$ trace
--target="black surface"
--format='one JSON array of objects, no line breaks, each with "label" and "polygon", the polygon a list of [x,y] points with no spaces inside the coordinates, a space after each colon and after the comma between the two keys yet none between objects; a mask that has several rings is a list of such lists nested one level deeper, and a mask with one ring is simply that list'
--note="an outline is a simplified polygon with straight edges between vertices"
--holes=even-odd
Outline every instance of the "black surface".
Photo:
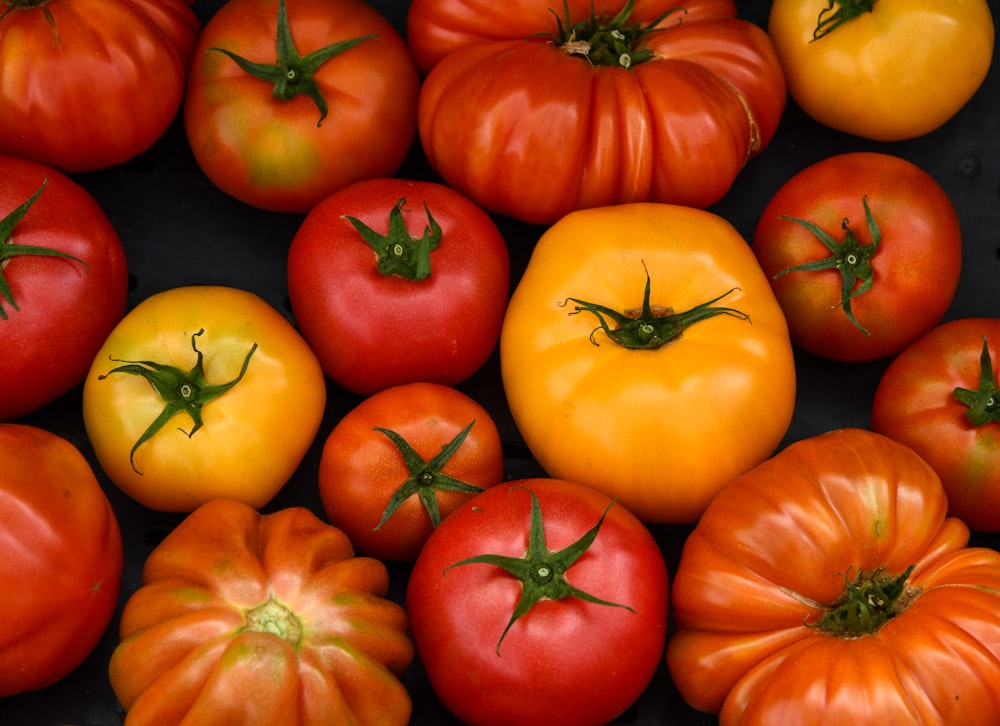
[{"label": "black surface", "polygon": [[[287,299],[285,261],[287,247],[302,217],[263,212],[234,201],[212,186],[195,164],[178,120],[149,152],[118,168],[74,177],[96,197],[114,223],[126,248],[132,281],[128,308],[155,292],[190,283],[226,284],[255,291],[292,319]],[[783,182],[810,164],[837,153],[865,150],[880,151],[906,157],[933,175],[949,194],[962,220],[964,241],[963,270],[958,292],[947,318],[1000,315],[1000,164],[1000,69],[995,64],[985,84],[961,113],[940,130],[916,140],[884,145],[832,132],[814,123],[790,102],[775,140],[742,173],[728,195],[711,210],[730,220],[748,240],[765,203]],[[72,674],[53,687],[0,700],[0,724],[26,725],[45,724],[118,725],[124,717],[109,687],[105,668],[117,639],[117,614],[95,652]],[[800,385],[794,418],[785,443],[842,426],[868,427],[871,398],[887,361],[864,364],[839,364],[796,352]],[[121,494],[101,473],[83,430],[79,388],[21,421],[64,435],[87,455],[112,501],[122,529],[127,554],[118,610],[139,585],[141,568],[150,550],[181,517],[147,510]],[[504,401],[496,354],[479,373],[460,387],[492,411],[507,445],[507,479],[542,473],[523,448]],[[336,421],[360,399],[330,384],[328,412],[313,447],[295,476],[264,511],[295,505],[306,505],[322,516],[316,481],[321,445]],[[716,719],[693,711],[683,703],[662,667],[643,697],[616,724],[712,724]],[[413,724],[445,724],[453,722],[436,701],[417,662],[403,678],[414,700]],[[512,251],[512,284],[516,282],[542,229],[503,218],[496,219]],[[672,573],[676,565],[688,526],[652,526]],[[407,178],[433,178],[417,144],[398,175]],[[371,0],[403,32],[407,1]],[[765,26],[769,2],[738,1],[740,16]],[[391,564],[392,597],[402,602],[408,568]],[[196,0],[194,7],[204,23],[221,4],[221,0]],[[995,535],[975,535],[974,544],[999,545]],[[1000,0],[990,0],[994,16],[1000,9]]]}]

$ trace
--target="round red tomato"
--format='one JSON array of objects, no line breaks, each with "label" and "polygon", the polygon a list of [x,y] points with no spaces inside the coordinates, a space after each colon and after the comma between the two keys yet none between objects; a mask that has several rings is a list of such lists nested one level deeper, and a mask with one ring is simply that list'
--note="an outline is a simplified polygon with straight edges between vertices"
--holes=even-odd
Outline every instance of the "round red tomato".
[{"label": "round red tomato", "polygon": [[1000,364],[1000,318],[966,318],[945,323],[931,330],[901,352],[886,369],[876,389],[872,412],[872,428],[911,447],[926,460],[940,476],[948,497],[949,512],[976,530],[1000,531],[1000,392],[994,372]]},{"label": "round red tomato", "polygon": [[331,522],[345,532],[359,551],[383,560],[414,560],[434,528],[458,506],[482,490],[500,483],[503,476],[503,454],[499,433],[490,413],[472,398],[449,386],[419,382],[388,388],[365,399],[338,422],[325,441],[319,469],[319,487],[324,509]]},{"label": "round red tomato", "polygon": [[0,420],[9,420],[33,411],[70,390],[84,379],[96,352],[126,310],[128,280],[125,253],[115,229],[94,198],[73,180],[49,167],[14,157],[0,157],[0,351],[0,381]]},{"label": "round red tomato", "polygon": [[186,70],[201,26],[186,0],[5,0],[0,13],[0,66],[4,70],[0,89],[0,153],[29,158],[69,172],[89,171],[121,164],[147,149],[165,132],[177,114],[184,92]]},{"label": "round red tomato", "polygon": [[45,687],[67,676],[91,653],[107,627],[116,608],[123,565],[123,546],[117,519],[87,460],[68,440],[37,427],[0,423],[0,559],[0,580],[5,588],[0,604],[0,697]]},{"label": "round red tomato", "polygon": [[408,47],[388,20],[362,0],[228,0],[204,27],[191,67],[184,114],[186,133],[196,160],[209,179],[227,194],[254,206],[273,211],[304,213],[332,192],[358,180],[395,174],[410,149],[416,134],[416,111],[419,77]]},{"label": "round red tomato", "polygon": [[609,723],[628,708],[649,684],[662,657],[668,614],[668,575],[659,547],[644,525],[619,503],[589,487],[558,479],[524,479],[491,488],[462,505],[430,535],[413,568],[405,596],[413,640],[434,691],[448,710],[467,724],[578,726]]},{"label": "round red tomato", "polygon": [[317,354],[327,375],[343,387],[367,395],[391,386],[420,381],[455,385],[465,380],[482,366],[496,346],[509,290],[509,260],[506,244],[492,219],[468,199],[438,183],[381,178],[352,185],[328,197],[307,215],[291,243],[288,258],[289,294],[297,324]]},{"label": "round red tomato", "polygon": [[534,0],[414,0],[408,14],[408,38],[424,71],[430,68],[420,92],[417,129],[428,160],[446,182],[490,210],[533,223],[551,223],[574,209],[640,201],[670,202],[704,208],[721,199],[746,163],[771,141],[787,99],[783,74],[769,37],[760,27],[738,18],[733,0],[644,0],[573,0],[551,3]]},{"label": "round red tomato", "polygon": [[882,153],[856,152],[829,157],[797,173],[780,188],[764,208],[751,244],[787,318],[792,342],[811,353],[839,361],[869,361],[893,355],[939,322],[947,311],[957,288],[962,260],[962,236],[957,213],[945,190],[927,173],[906,159]]}]

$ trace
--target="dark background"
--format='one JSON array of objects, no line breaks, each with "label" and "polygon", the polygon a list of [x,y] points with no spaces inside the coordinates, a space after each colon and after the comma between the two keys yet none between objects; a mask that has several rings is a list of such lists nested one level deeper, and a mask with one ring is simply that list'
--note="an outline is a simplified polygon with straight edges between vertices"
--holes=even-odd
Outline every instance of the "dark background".
[{"label": "dark background", "polygon": [[[116,227],[126,249],[131,277],[129,309],[153,293],[181,285],[203,283],[230,285],[257,292],[294,322],[286,294],[285,265],[287,248],[303,217],[264,212],[233,200],[215,188],[197,168],[178,119],[155,146],[129,163],[109,170],[74,176],[100,203]],[[879,144],[833,132],[808,119],[791,101],[773,143],[742,172],[729,194],[710,210],[728,219],[748,240],[769,197],[794,173],[830,155],[853,151],[879,151],[905,157],[929,172],[946,189],[963,221],[964,255],[961,283],[947,319],[1000,315],[1000,120],[996,111],[1000,92],[1000,71],[995,64],[984,85],[966,107],[942,129],[921,138],[892,144]],[[122,723],[123,715],[108,684],[106,666],[117,639],[117,614],[94,652],[75,672],[53,687],[0,700],[0,724],[113,726]],[[797,406],[784,444],[838,427],[869,425],[871,398],[888,361],[865,364],[837,364],[796,351],[799,379]],[[114,507],[122,530],[127,555],[118,611],[140,583],[141,567],[150,551],[181,517],[147,510],[120,493],[102,474],[84,433],[79,388],[21,421],[51,430],[69,439],[89,458]],[[495,354],[481,371],[460,388],[486,406],[494,416],[506,443],[507,479],[542,473],[524,449],[507,409],[500,382],[498,359]],[[322,516],[316,481],[321,446],[333,425],[361,399],[330,383],[328,413],[312,449],[296,474],[264,511],[304,504]],[[715,720],[684,705],[662,666],[641,700],[615,724],[713,724]],[[413,724],[445,724],[453,722],[436,701],[417,662],[403,678],[414,700]],[[497,216],[512,255],[512,286],[516,282],[542,229]],[[672,573],[689,526],[652,525]],[[416,143],[398,177],[436,180]],[[370,0],[405,34],[406,0]],[[741,17],[765,27],[770,2],[737,1]],[[393,598],[402,602],[409,567],[390,564]],[[204,25],[223,0],[196,0],[194,6]],[[997,535],[974,535],[974,544],[1000,545]],[[1000,8],[1000,0],[989,1],[995,17]]]}]

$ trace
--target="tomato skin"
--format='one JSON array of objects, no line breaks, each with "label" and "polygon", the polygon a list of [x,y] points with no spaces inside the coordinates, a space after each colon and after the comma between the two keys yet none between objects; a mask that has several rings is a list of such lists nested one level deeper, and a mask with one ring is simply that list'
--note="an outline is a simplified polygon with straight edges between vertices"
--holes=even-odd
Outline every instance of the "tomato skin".
[{"label": "tomato skin", "polygon": [[957,113],[980,87],[992,63],[995,29],[988,3],[984,0],[961,0],[945,4],[927,0],[877,0],[871,9],[816,40],[812,39],[823,4],[805,0],[775,0],[771,6],[767,27],[783,66],[790,96],[812,119],[834,129],[877,141],[897,141],[921,136],[937,129]]},{"label": "tomato skin", "polygon": [[0,575],[5,588],[0,613],[4,625],[0,639],[0,697],[42,688],[62,679],[82,663],[98,643],[116,610],[123,565],[122,540],[117,519],[87,460],[67,439],[35,426],[5,423],[0,424]]},{"label": "tomato skin", "polygon": [[[787,432],[794,406],[796,381],[792,349],[782,312],[744,239],[727,221],[706,211],[671,205],[637,204],[577,211],[563,218],[541,237],[509,302],[500,338],[501,375],[512,417],[530,451],[549,476],[580,482],[610,494],[646,522],[694,522],[720,487],[772,454]],[[693,324],[678,338],[654,350],[632,350],[615,344],[599,327],[596,316],[575,310],[570,298],[601,304],[618,311],[638,310],[643,302],[644,268],[650,279],[650,305],[681,313],[723,295],[718,304],[748,314],[749,320],[722,314]]]},{"label": "tomato skin", "polygon": [[311,98],[301,94],[286,102],[272,98],[272,85],[248,74],[226,55],[208,48],[225,48],[253,62],[274,63],[278,0],[229,0],[216,12],[201,34],[191,67],[184,112],[185,129],[195,158],[209,179],[226,193],[246,203],[270,211],[305,213],[332,192],[358,180],[393,175],[402,163],[416,135],[416,108],[419,79],[410,51],[390,22],[363,0],[287,0],[287,16],[294,44],[302,56],[334,43],[376,34],[323,64],[312,76],[329,105],[329,115],[317,126],[321,113]]},{"label": "tomato skin", "polygon": [[593,527],[612,499],[578,483],[549,479],[522,479],[492,488],[461,506],[432,533],[415,564],[407,587],[407,605],[414,642],[434,690],[448,710],[468,724],[604,724],[614,719],[639,696],[651,679],[660,660],[667,624],[668,586],[667,571],[655,540],[637,519],[619,504],[612,505],[591,547],[567,570],[566,579],[578,588],[604,600],[632,606],[634,613],[623,608],[586,602],[573,597],[538,602],[507,631],[498,656],[497,645],[522,590],[519,580],[490,565],[474,564],[443,570],[467,557],[488,553],[522,557],[529,543],[531,499],[525,487],[537,495],[543,517],[547,549],[555,551],[568,546]]},{"label": "tomato skin", "polygon": [[[928,173],[901,157],[875,152],[852,152],[825,158],[794,175],[774,194],[762,213],[751,245],[786,315],[793,342],[809,352],[838,361],[861,362],[892,356],[940,321],[949,308],[958,285],[962,259],[962,235],[958,215],[946,192]],[[792,266],[829,257],[830,253],[812,233],[782,215],[811,221],[841,242],[845,236],[841,226],[845,218],[863,246],[873,241],[866,226],[863,198],[867,203],[882,239],[871,261],[873,288],[851,299],[853,313],[868,335],[851,322],[842,307],[841,276],[836,270],[781,272]]]},{"label": "tomato skin", "polygon": [[[162,511],[189,512],[210,499],[224,496],[258,507],[265,505],[291,477],[316,436],[326,403],[325,379],[314,354],[289,321],[256,294],[230,287],[204,285],[173,288],[148,297],[129,312],[113,330],[94,359],[83,388],[83,420],[99,463],[115,485],[145,506]],[[208,385],[222,385],[236,380],[244,363],[247,371],[227,392],[203,405],[203,426],[193,433],[194,419],[185,411],[176,412],[153,436],[137,446],[145,431],[167,407],[164,400],[142,376],[112,370],[139,361],[150,361],[188,372],[196,365],[198,350],[204,357],[204,376]]]},{"label": "tomato skin", "polygon": [[[662,22],[663,29],[640,42],[657,56],[630,68],[594,65],[534,36],[556,30],[555,18],[536,2],[484,3],[480,0],[415,2],[410,7],[408,25],[417,57],[430,69],[421,88],[418,110],[418,133],[429,162],[447,183],[491,211],[533,223],[551,223],[574,209],[653,200],[706,208],[724,195],[744,165],[771,141],[784,108],[786,94],[781,68],[769,38],[759,26],[737,19],[734,3],[717,0],[679,4],[671,0],[640,3],[630,18],[647,24],[672,7],[676,10]],[[622,9],[623,2],[598,2],[594,11],[608,19]],[[589,17],[590,2],[570,2],[573,23]]]},{"label": "tomato skin", "polygon": [[[721,725],[769,723],[852,723],[995,724],[1000,702],[994,685],[1000,677],[1000,555],[992,549],[967,548],[969,530],[960,520],[946,517],[947,499],[936,473],[914,451],[884,436],[860,429],[843,429],[798,441],[728,486],[713,501],[684,545],[672,592],[676,629],[667,647],[667,665],[684,699],[695,708],[720,715]],[[873,635],[839,638],[815,627],[819,616],[843,594],[846,575],[883,567],[894,576],[902,573],[914,564],[896,613]]]},{"label": "tomato skin", "polygon": [[[319,486],[323,507],[332,524],[345,531],[358,551],[383,560],[413,561],[435,527],[417,494],[409,496],[377,530],[387,506],[398,489],[412,476],[399,449],[375,427],[388,429],[400,435],[428,463],[472,422],[471,428],[459,447],[439,472],[482,490],[500,483],[503,477],[503,453],[499,432],[489,412],[473,399],[454,388],[432,383],[419,382],[388,388],[363,400],[337,423],[325,440],[320,463]],[[475,494],[440,490],[434,493],[442,520]]]},{"label": "tomato skin", "polygon": [[7,318],[0,318],[0,377],[5,383],[0,392],[0,421],[10,420],[32,412],[70,390],[84,379],[94,355],[106,337],[126,311],[128,275],[125,253],[116,230],[94,198],[73,180],[50,167],[16,157],[0,157],[0,218],[4,218],[30,199],[45,184],[43,191],[12,232],[10,243],[55,250],[83,261],[37,255],[17,255],[0,266],[0,273],[9,285],[18,310],[0,296],[0,307]]},{"label": "tomato skin", "polygon": [[[355,393],[368,395],[392,386],[421,381],[457,385],[481,368],[496,346],[509,289],[509,258],[505,241],[491,218],[467,198],[438,183],[398,179],[375,179],[353,184],[327,197],[308,214],[290,244],[288,259],[289,294],[296,321],[332,380]],[[430,253],[430,277],[419,281],[378,272],[376,256],[345,216],[355,217],[382,235],[386,233],[390,211],[404,197],[403,215],[409,235],[420,239],[429,223],[425,206],[443,230],[439,246]]]},{"label": "tomato skin", "polygon": [[1000,532],[1000,427],[996,422],[975,426],[965,416],[969,408],[954,397],[955,387],[979,390],[983,336],[987,339],[994,370],[1000,370],[996,347],[1000,344],[1000,318],[966,318],[947,322],[935,327],[901,352],[887,367],[876,389],[872,409],[872,429],[911,447],[928,462],[940,476],[947,494],[950,514],[961,519],[974,530]]},{"label": "tomato skin", "polygon": [[201,26],[196,16],[185,0],[59,0],[9,9],[0,20],[0,65],[4,70],[4,82],[0,87],[0,153],[31,159],[67,172],[93,171],[123,163],[149,148],[166,130],[181,107],[187,67]]},{"label": "tomato skin", "polygon": [[371,558],[356,557],[344,533],[324,523],[306,508],[294,507],[262,515],[249,506],[230,500],[214,500],[202,505],[181,522],[149,556],[143,569],[143,584],[127,601],[122,613],[119,644],[110,659],[110,682],[131,724],[198,723],[278,723],[301,726],[337,723],[407,724],[411,711],[410,700],[398,677],[413,660],[413,647],[406,633],[406,615],[401,606],[386,599],[388,575],[385,565]]}]

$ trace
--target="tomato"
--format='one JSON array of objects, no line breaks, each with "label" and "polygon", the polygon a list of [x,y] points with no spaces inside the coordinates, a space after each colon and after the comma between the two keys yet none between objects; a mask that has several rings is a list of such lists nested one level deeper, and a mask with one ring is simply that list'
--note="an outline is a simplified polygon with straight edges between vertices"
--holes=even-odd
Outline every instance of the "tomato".
[{"label": "tomato", "polygon": [[713,501],[684,545],[672,592],[676,629],[667,646],[667,665],[680,693],[694,708],[720,714],[721,725],[775,723],[996,724],[1000,712],[1000,594],[1000,554],[989,548],[967,548],[969,530],[960,520],[946,517],[946,495],[935,472],[912,450],[884,436],[860,429],[843,429],[798,441],[728,486]]},{"label": "tomato", "polygon": [[123,565],[123,546],[117,519],[87,460],[67,439],[34,426],[6,423],[0,425],[0,564],[0,578],[6,590],[0,604],[0,616],[4,625],[0,637],[0,697],[43,688],[65,677],[85,660],[96,646],[116,610]]},{"label": "tomato", "polygon": [[573,209],[652,200],[706,208],[727,192],[743,166],[770,142],[785,106],[786,92],[781,67],[768,35],[758,26],[738,18],[732,0],[641,0],[572,0],[562,4],[522,0],[499,3],[482,0],[414,0],[408,14],[408,38],[424,70],[430,68],[422,86],[418,108],[418,133],[430,164],[446,182],[490,210],[533,223],[551,223]]},{"label": "tomato", "polygon": [[608,723],[630,706],[649,684],[661,659],[667,626],[668,574],[658,546],[644,525],[622,506],[593,489],[571,482],[548,479],[524,479],[486,490],[453,512],[429,537],[412,570],[405,598],[414,642],[433,689],[446,708],[466,724],[583,725]]},{"label": "tomato", "polygon": [[115,228],[93,197],[73,180],[50,167],[14,157],[0,157],[0,347],[4,352],[0,357],[0,420],[9,420],[32,412],[70,390],[84,379],[93,357],[108,334],[125,313],[128,281],[125,253]]},{"label": "tomato", "polygon": [[328,377],[347,389],[365,395],[396,385],[420,381],[457,385],[479,370],[496,347],[509,289],[509,261],[506,243],[492,219],[468,199],[439,183],[398,179],[374,179],[351,185],[323,200],[306,217],[293,238],[288,255],[289,297],[299,328],[315,350]]},{"label": "tomato", "polygon": [[362,0],[286,0],[263,0],[228,0],[205,25],[191,66],[184,110],[185,130],[197,163],[217,188],[248,204],[271,211],[304,213],[335,190],[358,180],[395,174],[410,149],[416,134],[416,111],[419,77],[408,47],[388,20]]},{"label": "tomato", "polygon": [[928,134],[953,117],[971,98],[983,82],[991,65],[994,42],[994,25],[987,0],[959,0],[945,4],[929,0],[773,0],[767,27],[783,66],[791,98],[813,119],[831,128],[873,140],[898,141]]},{"label": "tomato", "polygon": [[499,432],[489,412],[475,400],[456,389],[438,384],[419,382],[388,388],[363,400],[337,423],[324,442],[318,476],[322,505],[331,522],[345,532],[359,551],[386,560],[413,561],[434,528],[461,504],[478,493],[503,481],[503,454]]},{"label": "tomato", "polygon": [[132,724],[201,723],[285,724],[299,726],[340,723],[407,724],[411,710],[410,698],[398,678],[414,657],[402,607],[386,599],[389,573],[378,560],[354,556],[348,537],[304,508],[294,507],[263,515],[246,505],[230,500],[215,500],[198,507],[152,551],[144,566],[142,584],[124,606],[120,629],[121,641],[113,653],[109,668],[111,685]]},{"label": "tomato", "polygon": [[796,383],[792,350],[782,312],[747,243],[727,221],[707,211],[672,205],[634,204],[573,212],[551,227],[538,242],[509,303],[499,342],[502,380],[512,417],[528,448],[548,475],[589,485],[610,494],[646,522],[693,522],[721,487],[772,454],[786,434],[794,407]]},{"label": "tomato", "polygon": [[112,482],[143,505],[161,511],[188,512],[210,499],[225,496],[259,508],[268,502],[293,474],[316,436],[326,403],[325,379],[314,354],[292,325],[263,299],[247,291],[221,286],[192,286],[169,289],[144,299],[115,327],[96,356],[83,387],[83,420],[98,461]]},{"label": "tomato", "polygon": [[1000,531],[1000,400],[994,373],[1000,341],[1000,318],[966,318],[948,322],[934,328],[902,351],[887,367],[876,389],[872,410],[872,429],[906,444],[924,458],[940,476],[948,498],[949,512],[976,530]]},{"label": "tomato", "polygon": [[793,343],[812,353],[838,361],[869,361],[893,355],[942,320],[950,305],[958,285],[962,258],[962,235],[958,216],[948,194],[927,172],[901,157],[875,152],[852,152],[826,158],[795,174],[777,191],[765,207],[753,236],[753,249],[787,317]]},{"label": "tomato", "polygon": [[177,114],[183,96],[187,68],[201,26],[186,0],[5,0],[0,5],[0,63],[4,73],[0,91],[0,154],[18,155],[69,172],[89,171],[118,165],[147,150],[165,132]]}]

